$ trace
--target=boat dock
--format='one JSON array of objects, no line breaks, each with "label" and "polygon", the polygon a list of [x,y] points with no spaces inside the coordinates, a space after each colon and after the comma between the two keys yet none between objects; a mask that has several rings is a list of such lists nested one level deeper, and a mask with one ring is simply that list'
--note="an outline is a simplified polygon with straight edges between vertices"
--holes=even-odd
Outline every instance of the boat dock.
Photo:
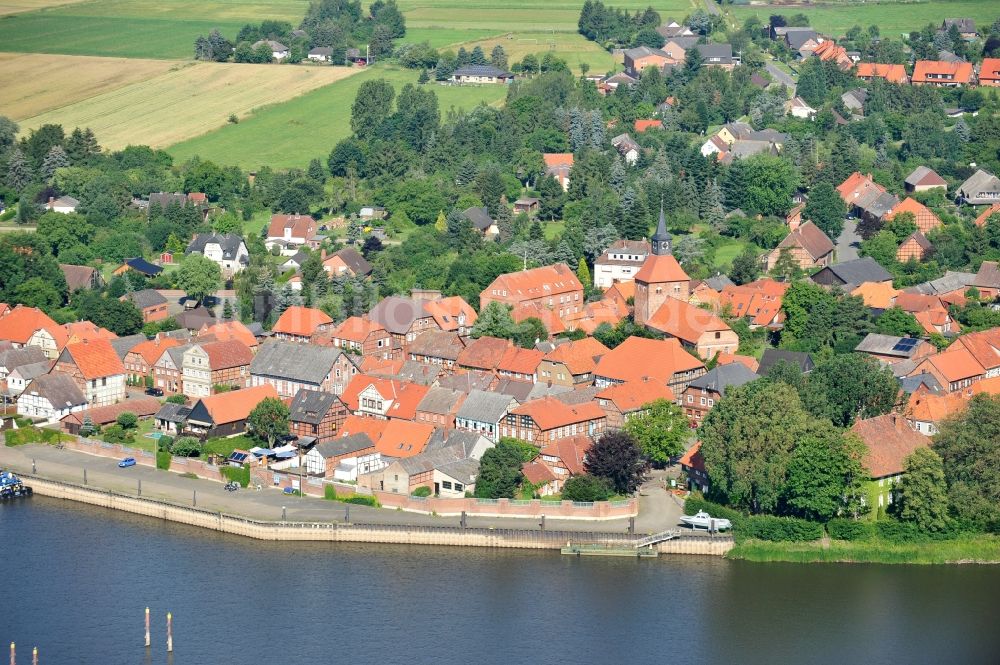
[{"label": "boat dock", "polygon": [[678,538],[682,533],[678,530],[670,530],[644,537],[633,542],[631,546],[596,543],[569,543],[559,551],[563,554],[581,556],[611,556],[645,558],[656,558],[659,554],[658,543]]}]

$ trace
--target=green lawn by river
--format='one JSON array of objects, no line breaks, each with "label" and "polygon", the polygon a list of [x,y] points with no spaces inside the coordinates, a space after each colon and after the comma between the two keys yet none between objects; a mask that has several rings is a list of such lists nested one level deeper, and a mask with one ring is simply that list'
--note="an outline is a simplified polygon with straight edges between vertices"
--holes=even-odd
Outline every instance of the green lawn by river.
[{"label": "green lawn by river", "polygon": [[1000,537],[989,535],[967,535],[950,540],[915,543],[891,543],[877,540],[871,541],[851,541],[833,540],[828,542],[792,543],[749,540],[739,544],[727,554],[728,558],[759,562],[831,563],[836,562],[897,564],[1000,563]]}]

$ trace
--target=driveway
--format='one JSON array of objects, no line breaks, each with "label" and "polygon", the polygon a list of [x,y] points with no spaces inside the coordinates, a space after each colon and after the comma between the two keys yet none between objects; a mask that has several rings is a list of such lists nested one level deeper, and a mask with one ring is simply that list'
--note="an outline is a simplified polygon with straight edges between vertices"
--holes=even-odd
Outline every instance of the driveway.
[{"label": "driveway", "polygon": [[850,219],[845,220],[843,230],[836,242],[836,260],[838,263],[852,260],[859,258],[858,249],[862,239],[857,232],[857,220]]},{"label": "driveway", "polygon": [[796,86],[796,80],[791,76],[779,68],[772,61],[767,61],[765,64],[765,69],[776,83],[783,84],[794,94]]}]

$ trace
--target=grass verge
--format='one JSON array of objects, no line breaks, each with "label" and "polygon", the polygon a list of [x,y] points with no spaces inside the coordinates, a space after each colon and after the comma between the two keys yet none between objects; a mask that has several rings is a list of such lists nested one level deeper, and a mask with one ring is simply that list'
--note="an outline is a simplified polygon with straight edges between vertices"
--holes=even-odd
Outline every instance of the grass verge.
[{"label": "grass verge", "polygon": [[768,542],[756,540],[747,540],[735,546],[726,556],[731,559],[759,562],[830,563],[931,564],[976,563],[1000,563],[1000,537],[988,535],[967,535],[950,540],[915,543],[891,543],[879,540],[867,541],[853,541],[833,540],[826,543],[820,541],[805,543],[781,542]]}]

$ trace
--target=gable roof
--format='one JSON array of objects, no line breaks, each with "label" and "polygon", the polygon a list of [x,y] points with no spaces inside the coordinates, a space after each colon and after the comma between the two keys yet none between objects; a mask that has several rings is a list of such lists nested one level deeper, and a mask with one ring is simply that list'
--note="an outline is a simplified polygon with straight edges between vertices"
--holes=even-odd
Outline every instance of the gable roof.
[{"label": "gable roof", "polygon": [[960,336],[950,348],[966,348],[985,369],[992,370],[1000,367],[1000,327],[987,330],[970,333]]},{"label": "gable roof", "polygon": [[592,402],[586,402],[582,404],[569,405],[553,397],[545,397],[527,402],[510,411],[511,414],[529,416],[541,430],[545,431],[569,425],[605,418],[605,414],[598,405]]},{"label": "gable roof", "polygon": [[357,453],[365,450],[374,449],[375,445],[370,436],[364,432],[359,432],[351,435],[338,437],[330,441],[319,443],[313,449],[324,458],[338,457],[352,453]]},{"label": "gable roof", "polygon": [[115,404],[92,408],[70,414],[64,417],[61,422],[66,423],[74,423],[82,425],[85,419],[89,417],[95,425],[104,425],[114,422],[119,414],[127,412],[132,413],[141,418],[151,416],[157,413],[161,407],[159,400],[154,397],[142,397],[133,399],[127,399]]},{"label": "gable roof", "polygon": [[330,373],[342,352],[338,349],[309,344],[303,344],[274,340],[262,345],[250,364],[250,374],[255,375],[295,381],[319,386]]},{"label": "gable roof", "polygon": [[22,396],[31,395],[35,393],[40,397],[47,399],[53,408],[60,409],[68,408],[87,404],[86,398],[80,389],[70,376],[59,373],[50,373],[37,376],[26,386]]},{"label": "gable roof", "polygon": [[517,401],[509,395],[501,393],[472,389],[457,412],[456,417],[464,419],[485,422],[497,423],[507,414],[509,410],[517,405]]},{"label": "gable roof", "polygon": [[222,252],[222,256],[224,260],[235,260],[240,248],[244,243],[243,238],[236,234],[222,234],[213,232],[206,234],[198,234],[194,236],[186,248],[185,253],[195,253],[204,254],[205,249],[208,244],[215,244],[219,245]]},{"label": "gable roof", "polygon": [[574,340],[560,345],[543,357],[544,361],[564,364],[572,375],[592,373],[597,365],[597,361],[610,350],[599,341],[591,336],[578,340]]},{"label": "gable roof", "polygon": [[495,370],[512,344],[510,340],[486,336],[471,341],[458,353],[458,364],[465,367],[490,371]]},{"label": "gable roof", "polygon": [[356,276],[365,276],[372,272],[372,266],[357,250],[352,247],[345,247],[327,257],[323,264],[325,265],[335,258],[340,259]]},{"label": "gable roof", "polygon": [[446,415],[450,414],[460,406],[467,394],[461,391],[438,387],[431,387],[417,405],[416,410],[422,412],[426,412],[441,415]]},{"label": "gable roof", "polygon": [[730,327],[720,318],[710,311],[697,307],[677,298],[667,297],[663,303],[646,322],[646,326],[677,338],[692,345],[696,345],[705,333],[731,331]]},{"label": "gable roof", "polygon": [[211,371],[251,365],[254,357],[252,351],[243,342],[235,340],[201,343],[197,345],[207,354]]},{"label": "gable roof", "polygon": [[91,288],[96,271],[94,267],[66,264],[58,264],[64,275],[68,289],[71,292],[81,289]]},{"label": "gable roof", "polygon": [[251,330],[241,322],[235,321],[221,321],[212,325],[206,324],[198,331],[197,338],[209,338],[219,341],[223,341],[236,340],[241,342],[251,349],[256,348],[259,344],[257,338]]},{"label": "gable roof", "polygon": [[593,445],[593,441],[588,436],[575,436],[556,440],[545,445],[540,452],[543,456],[556,457],[572,475],[581,475],[585,473],[584,461],[587,453]]},{"label": "gable roof", "polygon": [[993,261],[983,261],[972,285],[979,288],[1000,289],[1000,263]]},{"label": "gable roof", "polygon": [[907,79],[905,68],[900,64],[891,64],[867,63],[859,62],[856,66],[856,76],[863,78],[881,78],[892,83],[905,83]]},{"label": "gable roof", "polygon": [[269,384],[262,385],[223,393],[199,399],[192,407],[192,419],[198,418],[197,414],[207,414],[211,419],[211,424],[217,427],[221,425],[246,420],[254,408],[265,399],[269,398],[278,399],[278,395],[273,385]]},{"label": "gable roof", "polygon": [[835,246],[831,239],[811,221],[807,221],[789,234],[778,245],[778,249],[789,247],[802,247],[815,261],[829,254],[834,250]]},{"label": "gable roof", "polygon": [[885,220],[891,220],[897,215],[903,213],[913,213],[918,231],[926,234],[936,228],[940,227],[943,223],[939,217],[932,211],[924,205],[912,197],[908,197],[891,209],[889,213],[885,216]]},{"label": "gable roof", "polygon": [[953,383],[985,375],[986,370],[969,350],[964,347],[960,348],[951,348],[942,352],[925,358],[921,364],[927,363],[933,366],[949,383]]},{"label": "gable roof", "polygon": [[815,366],[810,354],[803,352],[799,352],[776,349],[766,349],[763,353],[758,368],[757,373],[761,376],[766,376],[775,364],[782,361],[798,366],[803,373],[811,371]]},{"label": "gable roof", "polygon": [[339,398],[332,393],[307,389],[298,390],[289,407],[290,413],[289,418],[290,422],[300,422],[308,424],[320,425],[333,406],[341,402]]},{"label": "gable roof", "polygon": [[526,349],[515,346],[509,346],[504,353],[497,365],[497,370],[501,372],[507,372],[517,374],[534,375],[544,355],[541,351],[534,349]]},{"label": "gable roof", "polygon": [[64,328],[58,324],[38,308],[17,305],[0,319],[0,339],[23,345],[27,343],[35,332],[41,329],[46,330],[55,340],[59,346],[65,345],[67,335]]},{"label": "gable roof", "polygon": [[486,207],[470,207],[463,211],[463,215],[470,221],[473,227],[482,232],[487,231],[494,223]]},{"label": "gable roof", "polygon": [[476,311],[460,296],[450,296],[423,301],[424,311],[431,314],[439,328],[445,331],[456,331],[463,327],[468,328],[474,325],[478,317]]},{"label": "gable roof", "polygon": [[702,389],[718,393],[725,397],[726,390],[731,387],[739,387],[761,377],[741,363],[737,362],[718,366],[701,376],[691,381],[688,388]]},{"label": "gable roof", "polygon": [[359,404],[360,394],[371,386],[384,398],[393,402],[384,415],[389,418],[394,419],[413,420],[416,414],[417,406],[431,388],[415,383],[358,374],[351,379],[340,398],[351,411],[356,411],[360,408]]},{"label": "gable roof", "polygon": [[160,306],[169,303],[167,299],[157,291],[153,289],[144,289],[139,291],[127,293],[121,297],[135,305],[138,309],[143,310],[152,307]]},{"label": "gable roof", "polygon": [[904,459],[918,448],[930,445],[930,439],[912,429],[903,418],[894,414],[885,414],[873,418],[857,420],[850,430],[858,435],[868,448],[868,453],[864,460],[864,465],[869,471],[872,478],[876,479],[903,473]]},{"label": "gable roof", "polygon": [[267,234],[269,238],[284,238],[286,228],[291,232],[289,237],[307,239],[315,231],[315,219],[308,215],[302,215],[272,214]]},{"label": "gable roof", "polygon": [[126,259],[123,263],[123,266],[127,266],[135,271],[148,276],[154,276],[163,271],[163,268],[153,264],[140,257]]},{"label": "gable roof", "polygon": [[865,282],[882,282],[892,280],[893,276],[870,256],[861,258],[824,267],[823,271],[830,271],[842,284],[861,284]]},{"label": "gable roof", "polygon": [[574,163],[574,157],[573,153],[542,153],[544,163],[547,167],[572,166]]},{"label": "gable roof", "polygon": [[903,358],[911,358],[919,349],[921,340],[913,338],[870,333],[853,349],[859,352]]},{"label": "gable roof", "polygon": [[618,346],[603,355],[595,368],[594,375],[621,382],[641,381],[645,376],[666,384],[671,380],[675,373],[688,372],[704,367],[703,363],[684,350],[677,339],[658,340],[635,337],[629,337]]},{"label": "gable roof", "polygon": [[375,444],[376,450],[383,455],[400,458],[409,458],[420,454],[424,449],[434,431],[433,425],[411,422],[404,420],[390,419]]},{"label": "gable roof", "polygon": [[430,316],[425,310],[422,301],[416,299],[399,296],[390,296],[383,299],[369,311],[368,316],[371,320],[376,321],[391,333],[401,335],[408,332],[416,320]]},{"label": "gable roof", "polygon": [[145,335],[139,334],[135,334],[110,340],[110,343],[118,356],[122,359],[134,348],[141,343],[147,341]]},{"label": "gable roof", "polygon": [[506,78],[512,78],[513,76],[510,72],[490,65],[473,65],[461,66],[452,73],[454,77],[466,76]]},{"label": "gable roof", "polygon": [[904,180],[906,184],[914,187],[919,186],[925,186],[936,187],[936,186],[947,187],[947,182],[933,170],[926,166],[921,165],[915,168]]},{"label": "gable roof", "polygon": [[312,336],[319,327],[333,323],[332,319],[324,312],[318,309],[300,306],[292,306],[285,309],[272,328],[272,332],[282,334],[306,337]]},{"label": "gable roof", "polygon": [[158,338],[141,342],[132,348],[128,353],[135,353],[141,356],[144,362],[150,366],[156,363],[164,352],[173,347],[180,346],[181,342],[175,339],[167,337],[158,337]]},{"label": "gable roof", "polygon": [[582,290],[583,286],[573,271],[564,263],[558,263],[553,265],[545,266],[517,272],[501,274],[488,286],[484,289],[483,294],[489,296],[494,290],[507,294],[498,296],[518,300],[534,299],[553,296]]},{"label": "gable roof", "polygon": [[85,380],[90,380],[123,374],[125,373],[124,365],[109,341],[101,339],[95,339],[67,345],[59,359],[60,362],[72,362],[80,371]]},{"label": "gable roof", "polygon": [[667,385],[645,378],[640,380],[617,384],[605,388],[595,393],[595,398],[599,400],[609,400],[621,413],[629,413],[638,410],[654,401],[661,399],[673,402],[676,398],[673,392]]},{"label": "gable roof", "polygon": [[679,282],[691,281],[689,277],[674,257],[669,254],[658,255],[654,254],[649,254],[634,277],[635,281],[649,284],[656,283]]},{"label": "gable roof", "polygon": [[959,83],[970,83],[973,72],[972,64],[968,62],[956,62],[919,60],[915,62],[911,82],[915,84],[922,83],[939,83],[943,81]]}]

